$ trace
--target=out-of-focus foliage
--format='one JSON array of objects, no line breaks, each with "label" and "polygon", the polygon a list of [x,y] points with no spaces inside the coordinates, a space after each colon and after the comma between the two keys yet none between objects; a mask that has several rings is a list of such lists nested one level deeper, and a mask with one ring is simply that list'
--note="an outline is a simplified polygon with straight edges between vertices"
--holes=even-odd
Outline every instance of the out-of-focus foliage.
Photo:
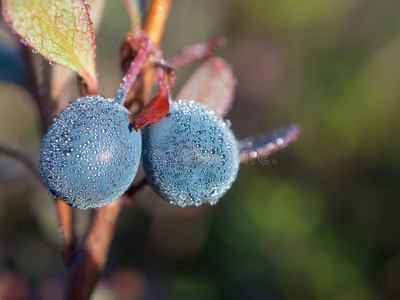
[{"label": "out-of-focus foliage", "polygon": [[[303,126],[303,134],[295,144],[261,162],[249,162],[241,167],[236,183],[217,206],[186,209],[171,207],[147,189],[138,195],[135,206],[124,208],[101,284],[93,299],[400,299],[400,173],[399,136],[400,86],[397,82],[400,77],[400,2],[396,0],[317,0],[307,1],[213,0],[195,1],[175,1],[163,45],[167,57],[188,44],[222,34],[230,36],[230,45],[217,53],[232,65],[238,81],[236,99],[229,117],[236,135],[240,138],[268,131],[293,121]],[[51,200],[29,174],[15,162],[0,157],[0,295],[19,281],[21,294],[39,295],[46,299],[55,299],[64,278]],[[0,82],[0,136],[2,141],[26,150],[37,157],[38,145],[33,106],[25,91],[14,85]],[[119,66],[119,43],[131,24],[122,1],[108,1],[101,31],[96,32],[100,92],[106,96],[112,96],[122,76]],[[178,72],[178,90],[197,65]],[[84,234],[86,215],[80,213],[78,230]],[[12,42],[2,27],[0,38]]]},{"label": "out-of-focus foliage", "polygon": [[0,80],[6,82],[17,83],[24,86],[28,84],[28,80],[25,69],[25,65],[20,57],[19,49],[9,47],[1,46],[0,49]]},{"label": "out-of-focus foliage", "polygon": [[88,82],[94,80],[96,71],[94,59],[95,59],[95,48],[93,30],[92,24],[88,14],[88,10],[85,2],[80,0],[62,1],[53,0],[52,2],[38,0],[34,1],[4,0],[2,3],[2,14],[4,19],[13,31],[33,50],[37,51],[47,59],[52,62],[60,64],[73,70],[78,73]]}]

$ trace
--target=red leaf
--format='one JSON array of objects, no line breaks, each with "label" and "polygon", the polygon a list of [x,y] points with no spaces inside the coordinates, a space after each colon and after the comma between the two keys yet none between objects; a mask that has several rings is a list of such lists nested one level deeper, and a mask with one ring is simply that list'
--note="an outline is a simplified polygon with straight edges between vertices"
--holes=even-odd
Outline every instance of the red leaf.
[{"label": "red leaf", "polygon": [[221,47],[226,46],[228,41],[226,37],[219,36],[197,44],[191,45],[185,48],[185,49],[168,60],[168,65],[175,69],[192,64],[205,59],[210,58],[214,55],[214,51],[217,47]]},{"label": "red leaf", "polygon": [[197,69],[188,80],[178,94],[176,100],[184,99],[187,100],[194,100],[207,106],[213,109],[222,117],[226,115],[230,108],[233,101],[236,81],[234,77],[232,69],[223,59],[216,57],[206,62]]},{"label": "red leaf", "polygon": [[154,98],[146,105],[143,108],[139,113],[131,117],[130,122],[135,131],[138,131],[138,129],[147,125],[156,123],[161,121],[169,112],[169,100],[168,81],[168,77],[165,75],[158,95]]}]

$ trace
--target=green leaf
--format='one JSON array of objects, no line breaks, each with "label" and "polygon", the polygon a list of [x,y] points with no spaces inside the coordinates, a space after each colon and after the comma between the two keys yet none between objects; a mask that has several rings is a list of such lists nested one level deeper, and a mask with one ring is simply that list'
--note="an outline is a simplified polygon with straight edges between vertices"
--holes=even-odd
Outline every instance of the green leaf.
[{"label": "green leaf", "polygon": [[49,60],[55,63],[68,67],[78,73],[86,82],[91,90],[97,90],[97,84],[95,62],[95,50],[94,35],[91,21],[89,16],[88,7],[84,0],[54,0],[50,1],[46,0],[3,0],[3,8],[2,13],[4,18],[12,30],[16,32],[23,42]]},{"label": "green leaf", "polygon": [[[75,73],[69,69],[56,65],[52,66],[51,83],[51,88],[52,98],[58,102],[60,100],[66,103],[71,100],[70,98],[72,97],[73,91],[76,87],[72,82],[75,77]],[[86,0],[89,7],[90,18],[93,24],[93,27],[97,33],[102,22],[106,0]]]}]

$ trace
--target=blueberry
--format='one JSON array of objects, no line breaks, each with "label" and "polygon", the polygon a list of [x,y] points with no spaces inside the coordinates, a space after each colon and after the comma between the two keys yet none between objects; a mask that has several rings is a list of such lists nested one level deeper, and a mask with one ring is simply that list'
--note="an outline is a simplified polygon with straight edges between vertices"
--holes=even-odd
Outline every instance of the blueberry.
[{"label": "blueberry", "polygon": [[81,209],[96,208],[109,204],[124,193],[134,179],[139,165],[141,148],[141,133],[133,131],[127,117],[129,112],[120,104],[100,96],[81,97],[64,109],[44,137],[40,152],[40,172],[43,180],[52,196],[59,198],[71,206]]},{"label": "blueberry", "polygon": [[147,126],[142,130],[143,144],[143,166],[148,180],[154,191],[160,196],[174,205],[182,207],[191,206],[198,206],[206,203],[215,204],[227,191],[235,180],[239,169],[238,148],[236,140],[233,133],[225,122],[210,108],[192,101],[182,100],[170,103],[170,113],[160,122]]}]

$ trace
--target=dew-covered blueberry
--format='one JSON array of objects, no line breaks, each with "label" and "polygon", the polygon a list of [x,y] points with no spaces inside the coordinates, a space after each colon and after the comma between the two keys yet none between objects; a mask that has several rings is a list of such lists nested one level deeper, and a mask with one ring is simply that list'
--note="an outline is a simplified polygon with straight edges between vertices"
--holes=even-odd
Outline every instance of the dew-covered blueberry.
[{"label": "dew-covered blueberry", "polygon": [[52,196],[59,198],[71,206],[81,209],[95,208],[107,205],[123,194],[132,182],[136,174],[140,160],[141,144],[141,134],[133,130],[127,117],[129,113],[123,106],[112,99],[107,99],[100,96],[81,97],[65,109],[50,127],[43,139],[40,152],[40,173],[44,182]]},{"label": "dew-covered blueberry", "polygon": [[143,166],[148,180],[154,191],[160,196],[174,205],[182,207],[201,205],[205,203],[215,204],[227,191],[235,180],[239,169],[238,148],[236,140],[227,123],[218,116],[212,109],[192,101],[181,100],[170,102],[170,113],[160,122],[147,126],[142,130],[143,144]]}]

